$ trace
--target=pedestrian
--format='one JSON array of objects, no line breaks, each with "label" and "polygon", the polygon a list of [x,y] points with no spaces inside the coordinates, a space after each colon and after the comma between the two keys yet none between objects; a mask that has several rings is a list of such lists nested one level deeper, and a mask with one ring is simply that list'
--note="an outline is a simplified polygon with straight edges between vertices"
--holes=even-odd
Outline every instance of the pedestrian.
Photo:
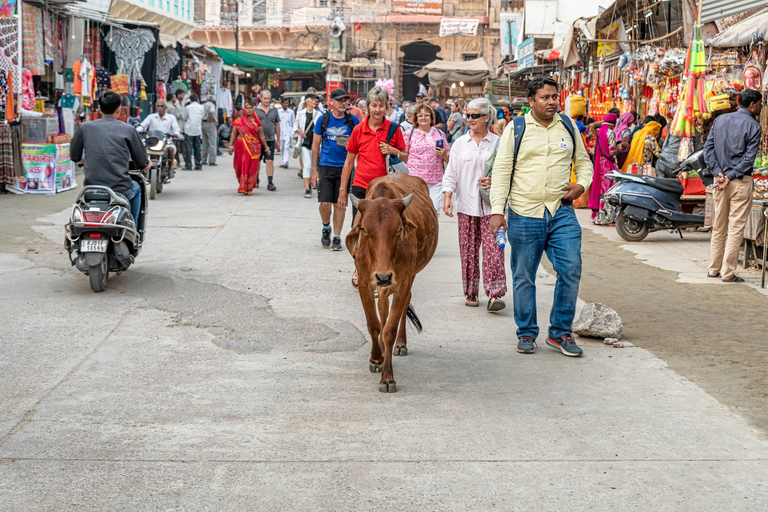
[{"label": "pedestrian", "polygon": [[405,119],[400,125],[403,132],[410,130],[414,125],[413,120],[414,122],[414,116],[416,109],[418,105],[412,103],[408,108],[405,113]]},{"label": "pedestrian", "polygon": [[261,151],[271,151],[267,144],[259,118],[255,115],[253,106],[247,102],[244,106],[243,115],[233,122],[228,151],[230,155],[234,154],[234,167],[238,181],[238,194],[251,195],[254,188],[258,186],[258,179]]},{"label": "pedestrian", "polygon": [[[422,104],[425,97],[425,94],[421,91],[417,93],[415,97],[415,104],[417,105]],[[420,87],[422,87],[421,84]]]},{"label": "pedestrian", "polygon": [[167,113],[175,117],[179,130],[179,136],[175,141],[177,148],[175,155],[176,164],[180,166],[180,156],[185,156],[185,163],[186,161],[186,142],[183,136],[185,126],[183,117],[184,113],[184,107],[182,103],[185,94],[183,90],[179,89],[174,94],[170,96],[166,104],[167,106]]},{"label": "pedestrian", "polygon": [[159,131],[164,134],[171,134],[173,142],[169,143],[166,149],[167,153],[167,158],[173,161],[176,153],[176,148],[174,143],[178,138],[180,134],[180,129],[176,118],[171,114],[167,113],[167,105],[165,100],[160,99],[156,101],[155,105],[157,112],[149,115],[145,119],[137,128],[137,132],[142,132]]},{"label": "pedestrian", "polygon": [[603,195],[614,183],[605,177],[610,172],[618,169],[615,157],[616,153],[624,146],[619,146],[616,142],[615,133],[613,129],[617,119],[615,114],[610,113],[605,115],[604,119],[597,133],[597,139],[595,147],[595,157],[590,196],[588,207],[592,210],[591,223],[598,225],[606,225],[615,223],[615,212],[613,207],[603,199]]},{"label": "pedestrian", "polygon": [[436,116],[436,128],[442,131],[446,131],[447,120],[447,116],[444,108],[440,104],[437,98],[434,97],[429,99],[429,104],[435,112]]},{"label": "pedestrian", "polygon": [[[558,115],[559,105],[558,83],[547,76],[531,80],[528,87],[528,100],[531,110],[525,117],[525,131],[519,142],[516,169],[514,161],[516,129],[508,129],[502,138],[493,168],[490,196],[492,211],[491,232],[495,234],[501,228],[506,228],[510,246],[513,289],[514,318],[517,326],[518,352],[531,354],[535,351],[538,332],[535,281],[542,254],[546,253],[556,272],[556,282],[547,343],[568,356],[580,356],[583,350],[575,344],[571,332],[575,311],[582,268],[581,259],[581,229],[571,203],[583,194],[591,180],[591,163],[572,120],[564,115]],[[578,183],[570,184],[572,166]],[[504,216],[507,201],[509,205],[507,225]]]},{"label": "pedestrian", "polygon": [[[338,251],[342,250],[340,235],[346,212],[337,205],[341,187],[348,192],[349,180],[341,182],[343,167],[347,157],[347,144],[355,126],[360,125],[360,120],[347,111],[349,97],[345,90],[340,88],[332,91],[330,97],[330,110],[324,113],[320,119],[314,126],[314,136],[312,148],[312,182],[316,184],[321,220],[323,225],[321,240],[322,247]],[[333,238],[331,241],[331,216],[333,212]],[[306,190],[305,197],[311,197],[311,190]]]},{"label": "pedestrian", "polygon": [[403,133],[406,144],[406,151],[409,155],[407,164],[410,175],[417,176],[423,179],[428,186],[433,204],[439,216],[443,201],[442,183],[445,163],[449,161],[449,148],[446,135],[435,127],[436,120],[435,113],[429,105],[423,104],[415,108],[415,116],[416,124],[409,130]]},{"label": "pedestrian", "polygon": [[363,113],[361,109],[354,105],[354,103],[351,99],[348,103],[348,111],[359,120],[365,119]]},{"label": "pedestrian", "polygon": [[[203,107],[199,102],[198,96],[194,93],[189,96],[189,103],[185,108],[184,114],[185,128],[185,137],[189,146],[189,152],[194,153],[195,170],[202,170],[201,153]],[[185,155],[185,170],[192,170],[192,160]]]},{"label": "pedestrian", "polygon": [[481,246],[483,251],[482,268],[484,290],[489,299],[486,311],[497,312],[505,308],[504,297],[507,291],[504,263],[504,252],[495,241],[495,232],[490,231],[491,207],[481,196],[480,189],[490,187],[491,178],[484,177],[485,164],[495,150],[499,137],[489,131],[489,125],[493,121],[495,112],[491,103],[487,99],[479,98],[470,102],[468,109],[470,131],[458,139],[451,148],[451,155],[442,183],[444,198],[443,210],[450,218],[456,213],[458,217],[459,245],[462,270],[462,279],[466,306],[479,307],[480,253]]},{"label": "pedestrian", "polygon": [[219,126],[218,131],[218,135],[219,139],[222,143],[226,142],[228,144],[231,135],[232,117],[226,117],[225,122]]},{"label": "pedestrian", "polygon": [[281,108],[278,112],[280,121],[280,132],[281,136],[280,141],[281,163],[280,167],[288,169],[289,165],[289,160],[291,148],[291,143],[296,114],[289,106],[289,102],[288,98],[283,98],[281,101]]},{"label": "pedestrian", "polygon": [[367,115],[368,117],[368,112],[365,98],[362,98],[358,100],[357,105],[358,108],[361,112],[364,119]]},{"label": "pedestrian", "polygon": [[460,137],[464,133],[465,121],[461,112],[458,102],[453,100],[447,100],[446,103],[450,109],[450,113],[446,125],[447,140],[452,143]]},{"label": "pedestrian", "polygon": [[658,142],[662,128],[661,124],[655,121],[650,121],[635,135],[622,167],[622,172],[629,172],[634,164],[637,167],[641,174],[655,177],[656,173],[653,166],[654,160],[660,156],[661,152],[661,148]]},{"label": "pedestrian", "polygon": [[761,144],[762,132],[758,119],[762,109],[762,93],[751,89],[744,89],[739,96],[739,110],[733,113],[721,115],[715,119],[704,146],[705,161],[715,176],[714,187],[715,210],[711,243],[711,263],[707,275],[712,278],[721,277],[723,282],[744,282],[743,278],[735,274],[736,266],[747,220],[751,208],[754,184],[752,176],[754,162]]},{"label": "pedestrian", "polygon": [[[347,208],[347,198],[349,193],[360,199],[364,199],[367,188],[370,182],[376,178],[387,175],[387,156],[394,156],[407,163],[408,155],[405,151],[405,144],[401,130],[394,126],[385,118],[389,97],[387,91],[380,86],[376,86],[368,92],[365,106],[368,114],[364,121],[355,127],[347,145],[347,154],[340,182],[345,184],[349,181],[356,158],[357,160],[354,179],[348,193],[345,187],[340,188],[337,207],[343,210]],[[352,278],[353,285],[357,288],[357,273]],[[352,223],[358,210],[353,207]]]},{"label": "pedestrian", "polygon": [[202,124],[202,163],[211,166],[216,166],[216,158],[218,150],[217,123],[217,112],[214,95],[209,95],[204,105]]},{"label": "pedestrian", "polygon": [[492,130],[494,134],[500,137],[502,136],[508,124],[505,118],[503,116],[497,119],[494,125]]},{"label": "pedestrian", "polygon": [[316,94],[308,93],[305,98],[304,102],[305,106],[297,115],[293,130],[293,133],[299,137],[297,143],[301,149],[300,163],[302,168],[299,172],[300,177],[304,180],[305,192],[309,190],[311,186],[310,181],[312,173],[312,150],[314,139],[314,128],[315,124],[322,115],[318,109],[316,108],[319,102],[319,98]]},{"label": "pedestrian", "polygon": [[274,156],[276,141],[280,139],[280,119],[277,109],[271,105],[272,95],[268,89],[262,89],[259,104],[255,109],[255,113],[259,118],[269,150],[262,152],[262,159],[265,163],[268,182],[267,190],[271,191],[275,191],[276,187],[273,182],[274,168]]}]

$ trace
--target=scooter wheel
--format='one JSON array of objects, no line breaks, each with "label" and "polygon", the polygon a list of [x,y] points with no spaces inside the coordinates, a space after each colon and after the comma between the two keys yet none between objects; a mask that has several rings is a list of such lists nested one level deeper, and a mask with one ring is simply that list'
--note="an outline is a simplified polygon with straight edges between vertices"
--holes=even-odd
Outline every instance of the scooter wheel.
[{"label": "scooter wheel", "polygon": [[106,253],[102,259],[101,263],[90,267],[88,271],[90,284],[91,287],[94,292],[102,292],[106,290],[108,278],[108,265]]},{"label": "scooter wheel", "polygon": [[615,224],[616,229],[621,238],[629,242],[639,242],[646,238],[650,231],[649,227],[647,225],[626,216],[624,211],[622,210],[619,214]]}]

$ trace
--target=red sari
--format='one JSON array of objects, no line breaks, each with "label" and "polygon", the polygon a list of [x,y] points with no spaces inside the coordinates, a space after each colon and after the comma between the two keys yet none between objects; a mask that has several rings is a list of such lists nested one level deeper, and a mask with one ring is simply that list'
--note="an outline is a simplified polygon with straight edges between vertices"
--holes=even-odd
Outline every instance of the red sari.
[{"label": "red sari", "polygon": [[251,194],[256,185],[259,171],[260,159],[262,146],[259,137],[259,129],[261,124],[257,116],[249,118],[244,115],[234,121],[232,126],[237,128],[238,133],[238,137],[235,142],[234,157],[234,166],[239,184],[238,193]]}]

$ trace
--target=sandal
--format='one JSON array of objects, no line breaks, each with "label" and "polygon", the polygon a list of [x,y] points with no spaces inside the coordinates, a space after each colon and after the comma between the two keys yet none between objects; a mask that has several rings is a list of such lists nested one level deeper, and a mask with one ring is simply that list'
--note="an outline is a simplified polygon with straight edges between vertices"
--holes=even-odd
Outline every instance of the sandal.
[{"label": "sandal", "polygon": [[472,307],[477,307],[479,306],[479,302],[477,296],[478,295],[467,296],[465,303],[465,306]]},{"label": "sandal", "polygon": [[741,277],[739,276],[735,276],[732,278],[727,280],[725,279],[721,280],[725,283],[741,283],[746,281]]},{"label": "sandal", "polygon": [[712,278],[717,278],[721,277],[721,273],[718,272],[718,273],[714,275],[707,273],[707,277]]},{"label": "sandal", "polygon": [[351,279],[352,285],[356,290],[358,287],[358,278],[357,271],[355,271],[355,272],[352,278]]},{"label": "sandal", "polygon": [[504,301],[498,297],[491,297],[488,303],[487,307],[487,311],[492,312],[497,312],[503,310],[506,306]]}]

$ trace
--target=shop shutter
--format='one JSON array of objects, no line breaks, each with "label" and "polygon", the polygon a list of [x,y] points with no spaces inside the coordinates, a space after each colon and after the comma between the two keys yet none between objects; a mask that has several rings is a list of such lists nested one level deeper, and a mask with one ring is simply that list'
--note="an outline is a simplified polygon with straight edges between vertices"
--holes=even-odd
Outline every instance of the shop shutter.
[{"label": "shop shutter", "polygon": [[703,0],[702,17],[702,23],[706,23],[754,9],[761,8],[766,6],[766,0]]}]

